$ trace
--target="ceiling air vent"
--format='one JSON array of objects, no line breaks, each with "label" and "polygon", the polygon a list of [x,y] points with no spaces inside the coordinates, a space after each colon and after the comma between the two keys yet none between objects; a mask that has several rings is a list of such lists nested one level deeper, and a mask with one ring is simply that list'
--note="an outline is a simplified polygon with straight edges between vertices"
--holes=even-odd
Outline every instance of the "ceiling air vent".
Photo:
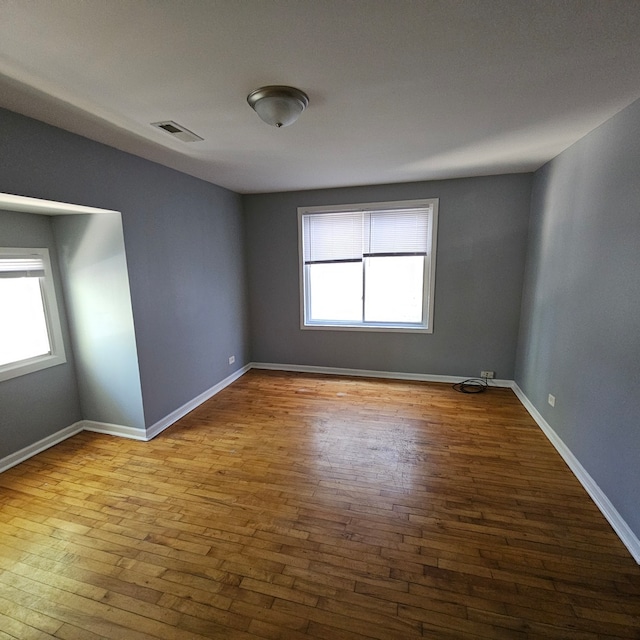
[{"label": "ceiling air vent", "polygon": [[163,121],[161,122],[150,123],[154,126],[168,133],[179,140],[186,142],[202,141],[203,138],[195,134],[184,127],[173,121]]}]

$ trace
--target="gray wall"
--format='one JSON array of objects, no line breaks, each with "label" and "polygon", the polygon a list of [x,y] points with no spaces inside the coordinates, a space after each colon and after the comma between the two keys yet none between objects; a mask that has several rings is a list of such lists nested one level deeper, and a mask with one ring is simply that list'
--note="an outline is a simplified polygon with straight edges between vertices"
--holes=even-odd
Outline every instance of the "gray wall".
[{"label": "gray wall", "polygon": [[49,248],[56,296],[58,305],[67,362],[59,365],[0,382],[0,459],[75,423],[82,418],[66,315],[63,302],[63,294],[58,266],[56,246],[49,217],[24,213],[0,211],[0,245],[7,247],[24,247]]},{"label": "gray wall", "polygon": [[[249,361],[248,334],[243,242],[243,224],[240,196],[222,188],[11,112],[0,109],[0,191],[120,211],[122,218],[146,426],[150,426],[213,386]],[[228,365],[228,355],[236,355],[235,365]],[[41,411],[49,411],[44,402]]]},{"label": "gray wall", "polygon": [[[535,174],[532,203],[530,236],[516,374],[516,382],[604,492],[639,538],[640,534],[640,301],[640,100],[586,136]],[[549,392],[556,396],[555,409],[546,403]]]},{"label": "gray wall", "polygon": [[144,417],[134,328],[121,218],[119,213],[78,214],[52,217],[52,224],[58,250],[59,262],[74,352],[83,419],[144,429]]},{"label": "gray wall", "polygon": [[[443,181],[244,196],[251,319],[251,348],[253,361],[446,375],[478,376],[481,370],[495,370],[497,378],[513,378],[526,245],[531,181],[531,174],[521,174]],[[434,334],[327,331],[300,330],[297,207],[306,206],[427,198],[439,197],[439,221],[437,253]]]}]

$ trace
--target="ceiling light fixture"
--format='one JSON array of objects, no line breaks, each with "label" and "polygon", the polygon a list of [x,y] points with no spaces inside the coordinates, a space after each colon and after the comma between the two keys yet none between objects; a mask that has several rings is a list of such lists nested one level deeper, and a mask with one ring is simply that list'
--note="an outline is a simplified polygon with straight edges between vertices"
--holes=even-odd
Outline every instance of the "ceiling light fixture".
[{"label": "ceiling light fixture", "polygon": [[300,90],[293,87],[276,85],[271,85],[256,89],[249,94],[247,98],[248,103],[256,112],[263,121],[270,125],[280,128],[293,124],[308,105],[309,101],[308,96]]}]

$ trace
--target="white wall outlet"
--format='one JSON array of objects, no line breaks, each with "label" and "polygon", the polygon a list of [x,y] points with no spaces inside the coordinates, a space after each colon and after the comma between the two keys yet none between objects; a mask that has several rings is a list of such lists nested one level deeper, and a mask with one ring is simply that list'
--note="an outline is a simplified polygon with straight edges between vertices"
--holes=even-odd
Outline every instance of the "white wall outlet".
[{"label": "white wall outlet", "polygon": [[495,372],[493,371],[481,371],[481,377],[484,378],[489,379],[493,379],[495,374]]},{"label": "white wall outlet", "polygon": [[550,394],[548,396],[548,404],[553,407],[555,407],[555,403],[556,399],[554,395]]},{"label": "white wall outlet", "polygon": [[228,359],[229,364],[234,364],[235,362],[235,356],[231,355]]}]

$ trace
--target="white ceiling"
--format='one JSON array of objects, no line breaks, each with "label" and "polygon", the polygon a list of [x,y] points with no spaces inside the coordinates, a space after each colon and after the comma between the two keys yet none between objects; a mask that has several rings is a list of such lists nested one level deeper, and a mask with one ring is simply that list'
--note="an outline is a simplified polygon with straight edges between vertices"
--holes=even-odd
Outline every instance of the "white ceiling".
[{"label": "white ceiling", "polygon": [[[0,105],[242,193],[264,192],[532,171],[640,96],[640,0],[0,0]],[[249,91],[266,84],[290,84],[307,92],[311,103],[295,125],[280,130],[264,124],[245,102]],[[203,142],[183,143],[149,125],[160,120],[174,120],[204,138]]]}]

